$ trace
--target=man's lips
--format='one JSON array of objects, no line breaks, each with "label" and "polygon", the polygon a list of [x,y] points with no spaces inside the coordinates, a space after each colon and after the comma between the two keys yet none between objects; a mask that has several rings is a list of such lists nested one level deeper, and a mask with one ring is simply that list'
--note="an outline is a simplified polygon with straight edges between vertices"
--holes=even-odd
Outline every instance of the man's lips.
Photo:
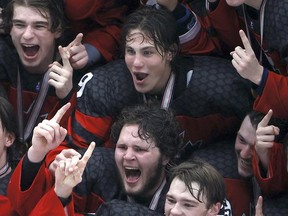
[{"label": "man's lips", "polygon": [[246,160],[241,158],[240,163],[241,161],[241,165],[247,168],[251,168],[252,166],[252,161],[250,160]]},{"label": "man's lips", "polygon": [[32,45],[22,44],[22,48],[24,53],[27,57],[34,57],[38,52],[40,48],[40,46],[38,45]]},{"label": "man's lips", "polygon": [[124,172],[125,170],[126,181],[129,183],[136,183],[140,177],[141,176],[141,172],[140,169],[131,167],[125,167]]},{"label": "man's lips", "polygon": [[138,72],[134,72],[133,74],[135,77],[137,81],[141,81],[145,79],[148,75],[147,73]]}]

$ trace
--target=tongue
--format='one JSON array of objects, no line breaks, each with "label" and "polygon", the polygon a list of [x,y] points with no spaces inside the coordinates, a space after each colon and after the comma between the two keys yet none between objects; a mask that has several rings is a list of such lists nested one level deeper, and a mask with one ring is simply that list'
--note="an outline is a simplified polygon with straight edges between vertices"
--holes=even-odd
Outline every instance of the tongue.
[{"label": "tongue", "polygon": [[39,46],[33,46],[31,47],[24,47],[23,49],[26,55],[28,56],[32,56],[36,55],[39,49]]},{"label": "tongue", "polygon": [[137,80],[141,80],[140,81],[147,77],[148,75],[144,73],[137,73],[136,76]]},{"label": "tongue", "polygon": [[138,180],[138,179],[140,176],[141,172],[139,171],[133,171],[131,170],[126,172],[127,180],[130,181],[134,181]]}]

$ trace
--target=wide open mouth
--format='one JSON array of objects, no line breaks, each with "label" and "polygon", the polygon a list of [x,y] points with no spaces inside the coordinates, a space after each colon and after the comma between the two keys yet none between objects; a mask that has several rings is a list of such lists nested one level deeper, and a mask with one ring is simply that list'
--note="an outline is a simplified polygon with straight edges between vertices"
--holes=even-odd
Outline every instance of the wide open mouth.
[{"label": "wide open mouth", "polygon": [[136,78],[137,81],[141,81],[147,77],[148,75],[149,74],[139,72],[135,72],[134,74]]},{"label": "wide open mouth", "polygon": [[25,54],[26,55],[31,57],[36,55],[40,48],[40,46],[38,45],[22,45],[22,48]]},{"label": "wide open mouth", "polygon": [[135,168],[131,168],[127,167],[125,169],[125,173],[127,181],[130,182],[135,182],[140,178],[141,174],[141,173],[140,169]]}]

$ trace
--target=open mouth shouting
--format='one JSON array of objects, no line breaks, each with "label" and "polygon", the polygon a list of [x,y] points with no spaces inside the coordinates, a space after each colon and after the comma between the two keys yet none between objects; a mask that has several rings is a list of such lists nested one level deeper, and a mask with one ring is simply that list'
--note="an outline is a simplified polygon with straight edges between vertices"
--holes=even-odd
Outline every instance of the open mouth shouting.
[{"label": "open mouth shouting", "polygon": [[146,73],[138,72],[134,72],[133,74],[137,83],[143,82],[143,80],[149,75]]},{"label": "open mouth shouting", "polygon": [[35,58],[35,57],[37,54],[40,48],[40,46],[39,45],[23,44],[22,43],[22,47],[24,54],[24,56],[29,59],[31,59]]},{"label": "open mouth shouting", "polygon": [[140,169],[131,167],[125,167],[125,171],[126,181],[127,183],[132,184],[136,183],[139,179],[141,175],[141,173]]}]

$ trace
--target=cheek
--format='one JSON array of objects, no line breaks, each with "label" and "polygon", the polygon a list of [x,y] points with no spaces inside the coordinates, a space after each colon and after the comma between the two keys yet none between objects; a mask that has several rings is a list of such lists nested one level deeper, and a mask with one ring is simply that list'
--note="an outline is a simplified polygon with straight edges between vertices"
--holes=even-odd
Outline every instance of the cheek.
[{"label": "cheek", "polygon": [[171,213],[170,212],[172,207],[168,202],[166,199],[165,203],[165,207],[164,208],[165,214]]},{"label": "cheek", "polygon": [[133,62],[133,58],[129,56],[125,55],[125,62],[128,68],[130,68]]},{"label": "cheek", "polygon": [[114,155],[115,161],[118,167],[118,164],[120,164],[122,158],[122,154],[120,154],[120,152],[116,150]]},{"label": "cheek", "polygon": [[235,149],[236,153],[239,153],[241,150],[241,144],[240,143],[236,141],[235,144]]}]

